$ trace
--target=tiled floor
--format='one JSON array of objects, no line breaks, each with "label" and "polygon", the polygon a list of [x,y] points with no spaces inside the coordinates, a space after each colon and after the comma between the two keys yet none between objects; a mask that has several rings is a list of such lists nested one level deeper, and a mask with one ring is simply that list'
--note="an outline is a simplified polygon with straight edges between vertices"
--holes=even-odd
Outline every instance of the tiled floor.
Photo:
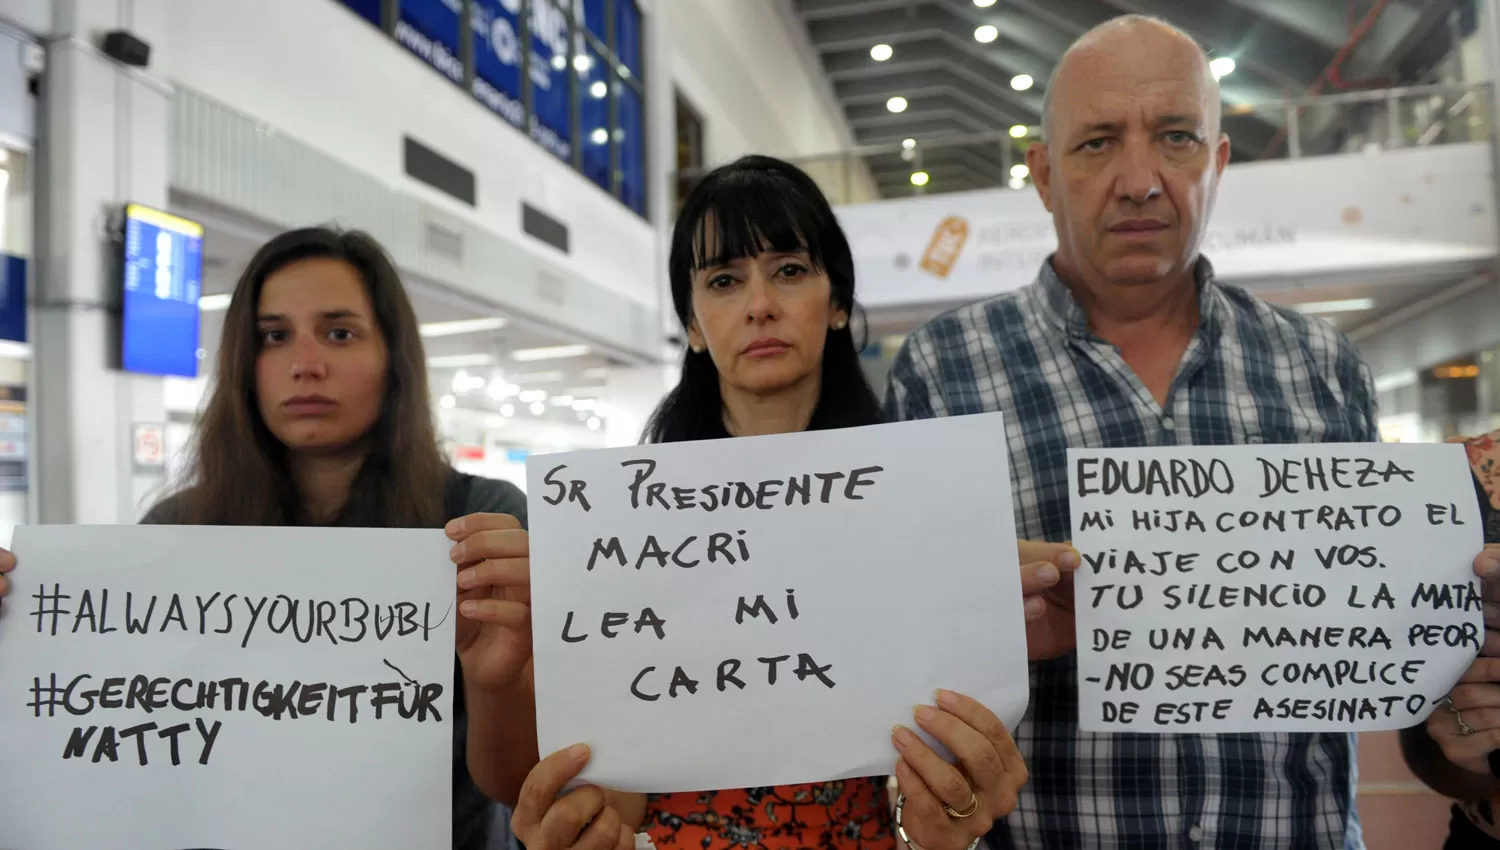
[{"label": "tiled floor", "polygon": [[1358,803],[1368,850],[1440,850],[1448,831],[1449,801],[1424,789],[1406,768],[1401,756],[1396,733],[1372,733],[1359,736],[1360,793]]}]

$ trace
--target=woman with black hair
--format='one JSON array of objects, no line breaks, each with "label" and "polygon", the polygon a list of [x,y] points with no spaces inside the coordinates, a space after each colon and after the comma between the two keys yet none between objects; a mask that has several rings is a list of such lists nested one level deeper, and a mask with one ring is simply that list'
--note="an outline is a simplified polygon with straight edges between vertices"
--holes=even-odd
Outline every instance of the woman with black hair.
[{"label": "woman with black hair", "polygon": [[[860,366],[850,319],[855,308],[853,259],[849,244],[822,192],[806,174],[784,162],[754,155],[713,171],[690,193],[676,223],[668,261],[673,302],[690,344],[679,382],[658,407],[644,435],[650,442],[676,442],[856,427],[880,422],[881,407]],[[582,746],[548,756],[526,778],[512,824],[529,850],[631,850],[640,823],[658,847],[688,850],[812,848],[893,848],[896,840],[884,776],[795,786],[644,796],[582,788],[558,799],[557,793],[586,765],[589,750]],[[966,850],[1013,808],[1027,773],[1017,750],[1000,720],[984,706],[961,695],[941,692],[934,705],[917,708],[914,721],[959,757],[957,766],[947,762],[904,726],[891,736],[896,779],[904,798],[902,825],[913,842],[928,850]],[[498,552],[468,580],[485,586],[489,575],[517,574],[525,552],[518,547],[507,560]],[[473,615],[524,623],[524,604],[514,600],[480,602]],[[487,786],[481,718],[477,708],[472,717],[470,761],[482,789]]]}]

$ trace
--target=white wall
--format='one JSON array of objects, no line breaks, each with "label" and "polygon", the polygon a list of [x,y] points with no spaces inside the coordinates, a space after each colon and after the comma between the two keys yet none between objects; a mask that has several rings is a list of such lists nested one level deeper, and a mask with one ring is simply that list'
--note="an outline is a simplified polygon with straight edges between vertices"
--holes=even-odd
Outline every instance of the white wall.
[{"label": "white wall", "polygon": [[[396,188],[427,199],[537,253],[567,265],[595,283],[655,309],[659,291],[654,232],[651,225],[545,151],[387,37],[332,0],[171,0],[171,31],[165,64],[174,80],[253,117]],[[476,172],[477,208],[469,207],[404,175],[402,137],[407,134]],[[572,251],[567,256],[522,233],[520,223],[522,199],[569,225]]]},{"label": "white wall", "polygon": [[[844,116],[806,41],[807,34],[781,12],[782,0],[674,0],[659,4],[672,81],[705,121],[705,165],[721,165],[749,152],[791,158],[834,154],[853,145]],[[877,198],[868,170],[862,167],[855,173],[856,185],[845,188],[859,200]],[[809,167],[809,171],[827,171],[830,179],[842,179],[843,169],[829,161],[826,169]],[[823,182],[823,173],[813,175]]]}]

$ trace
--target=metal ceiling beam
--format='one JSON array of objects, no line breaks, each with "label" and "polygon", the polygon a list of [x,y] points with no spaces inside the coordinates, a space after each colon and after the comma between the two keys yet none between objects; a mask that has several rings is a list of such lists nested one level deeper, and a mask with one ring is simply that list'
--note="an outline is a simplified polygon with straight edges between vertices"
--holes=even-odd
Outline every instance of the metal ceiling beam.
[{"label": "metal ceiling beam", "polygon": [[947,96],[967,104],[997,128],[1021,124],[1029,125],[1035,114],[1027,110],[1004,109],[991,94],[974,86],[963,78],[944,71],[932,70],[918,74],[839,81],[836,85],[837,96],[847,106],[873,104],[884,105],[892,96],[903,96],[911,103]]},{"label": "metal ceiling beam", "polygon": [[1336,50],[1343,46],[1349,37],[1349,28],[1346,17],[1346,3],[1329,0],[1223,0],[1244,11],[1275,22],[1285,28],[1321,44],[1331,50]]},{"label": "metal ceiling beam", "polygon": [[820,19],[847,17],[871,12],[909,9],[912,5],[912,0],[794,0],[794,10],[799,16],[808,21]]},{"label": "metal ceiling beam", "polygon": [[892,44],[899,55],[901,44],[940,37],[960,50],[999,66],[1012,75],[1023,73],[1042,79],[1050,72],[1052,58],[1032,45],[1014,42],[1008,47],[996,42],[990,45],[982,45],[972,37],[975,28],[943,6],[923,2],[910,11],[892,10],[843,18],[808,20],[808,31],[813,44],[821,53],[856,49],[866,51],[876,43]]},{"label": "metal ceiling beam", "polygon": [[[986,145],[967,145],[963,146],[918,146],[917,151],[918,156],[911,162],[902,159],[900,155],[895,153],[871,155],[864,158],[870,167],[886,169],[898,167],[908,167],[915,163],[939,162],[943,163],[959,160],[971,163],[977,168],[986,168],[993,169],[998,173],[1008,173],[1009,164],[1005,160],[1000,150]],[[1013,158],[1013,162],[1021,160],[1018,152]]]},{"label": "metal ceiling beam", "polygon": [[1002,182],[1009,177],[1008,170],[1000,165],[968,154],[957,148],[956,152],[943,155],[922,157],[909,162],[902,161],[899,157],[885,157],[867,160],[871,173],[877,177],[891,173],[908,174],[915,170],[924,170],[931,174],[941,172],[947,169],[962,168],[996,182]]},{"label": "metal ceiling beam", "polygon": [[948,116],[934,118],[926,118],[901,124],[860,125],[852,127],[857,140],[862,145],[874,145],[899,144],[905,137],[934,140],[971,134],[974,130],[967,125]]},{"label": "metal ceiling beam", "polygon": [[[904,113],[890,113],[883,104],[857,104],[846,107],[846,115],[851,127],[876,127],[881,126],[902,128],[932,119],[950,118],[970,132],[985,132],[1003,128],[985,123],[980,117],[972,115],[964,102],[952,97],[944,95],[914,99]],[[908,133],[912,137],[921,139],[920,134]]]},{"label": "metal ceiling beam", "polygon": [[1060,28],[1043,19],[1009,6],[996,6],[985,9],[976,8],[970,0],[939,0],[940,4],[956,16],[966,21],[974,28],[986,24],[996,26],[1001,38],[1027,47],[1040,53],[1055,62],[1071,44],[1075,36],[1069,28]]},{"label": "metal ceiling beam", "polygon": [[1340,70],[1340,78],[1349,83],[1379,78],[1390,73],[1403,55],[1414,47],[1416,40],[1428,34],[1433,23],[1452,8],[1452,3],[1447,1],[1421,0],[1421,9],[1416,9],[1399,2],[1391,2],[1383,11]]},{"label": "metal ceiling beam", "polygon": [[1009,105],[1018,117],[1034,119],[1040,115],[1042,99],[1038,92],[1015,92],[1009,85],[1011,74],[997,67],[998,62],[985,61],[963,52],[955,51],[941,40],[929,40],[908,45],[898,50],[892,59],[880,63],[872,62],[865,51],[847,51],[824,55],[824,69],[837,86],[843,80],[892,77],[945,69],[988,91],[991,95]]}]

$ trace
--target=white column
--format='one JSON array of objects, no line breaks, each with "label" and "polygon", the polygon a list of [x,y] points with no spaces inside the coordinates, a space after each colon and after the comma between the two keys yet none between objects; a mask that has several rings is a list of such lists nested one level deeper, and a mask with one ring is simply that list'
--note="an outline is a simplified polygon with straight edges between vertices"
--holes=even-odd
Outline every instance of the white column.
[{"label": "white column", "polygon": [[[133,523],[160,491],[161,474],[136,475],[131,444],[133,422],[165,422],[163,379],[124,374],[111,368],[116,340],[107,306],[118,301],[120,286],[116,250],[107,228],[128,200],[163,209],[167,206],[171,99],[164,68],[170,4],[161,0],[55,0],[53,19],[55,30],[47,44],[38,149],[37,274],[35,280],[36,489],[41,523]],[[103,55],[97,47],[105,31],[126,29],[153,46],[149,69],[128,69]]]}]

